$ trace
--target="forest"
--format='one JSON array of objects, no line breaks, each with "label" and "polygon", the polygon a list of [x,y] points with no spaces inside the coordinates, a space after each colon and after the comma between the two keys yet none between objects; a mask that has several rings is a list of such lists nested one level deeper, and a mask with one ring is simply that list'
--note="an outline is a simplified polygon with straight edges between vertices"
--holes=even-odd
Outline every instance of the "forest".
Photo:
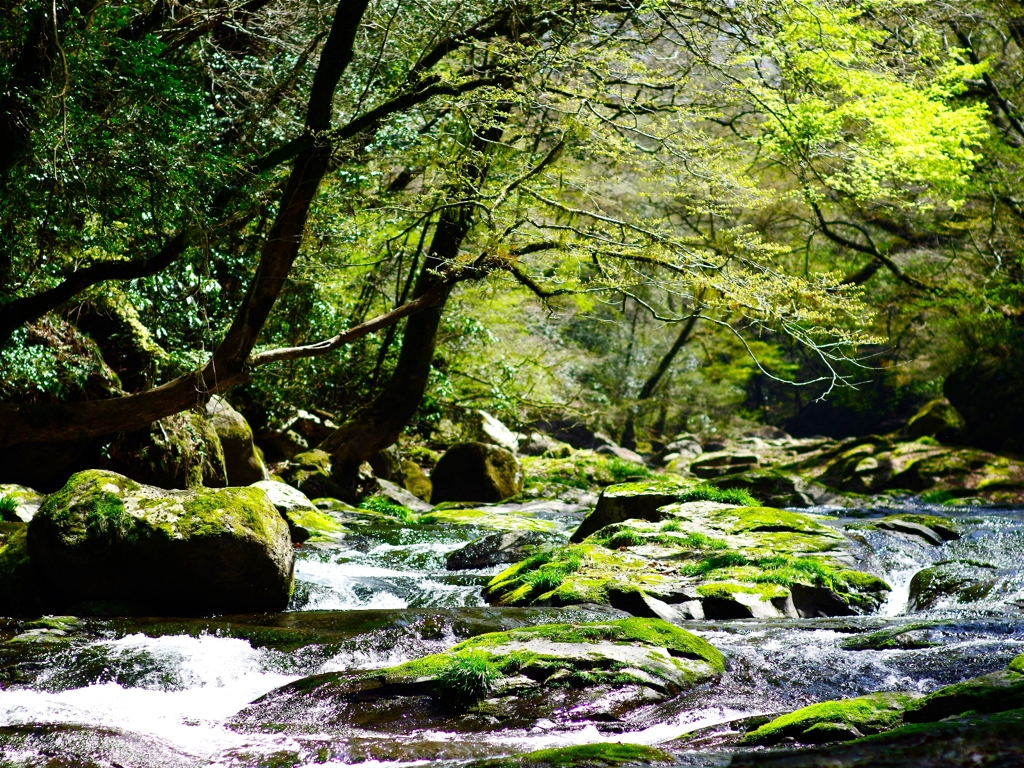
[{"label": "forest", "polygon": [[443,768],[663,765],[808,767],[1017,765],[1024,708],[1024,204],[1024,4],[1015,0],[434,0],[0,0],[0,765],[148,768],[440,763]]}]

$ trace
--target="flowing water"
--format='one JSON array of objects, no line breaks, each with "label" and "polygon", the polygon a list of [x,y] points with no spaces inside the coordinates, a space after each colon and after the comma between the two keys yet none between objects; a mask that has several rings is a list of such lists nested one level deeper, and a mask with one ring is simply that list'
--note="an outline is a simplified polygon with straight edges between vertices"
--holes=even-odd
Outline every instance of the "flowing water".
[{"label": "flowing water", "polygon": [[[24,622],[0,619],[0,660],[0,765],[79,766],[232,766],[328,764],[419,764],[434,757],[455,765],[466,759],[605,740],[665,745],[693,730],[749,716],[784,711],[818,701],[892,689],[923,692],[998,669],[1024,650],[1024,510],[992,507],[948,508],[894,502],[890,507],[853,510],[817,509],[853,537],[859,552],[894,588],[879,615],[836,619],[693,622],[686,625],[724,652],[729,669],[719,682],[634,711],[623,720],[537,721],[526,727],[468,733],[411,730],[399,738],[365,728],[306,736],[241,733],[229,727],[232,717],[248,703],[284,684],[316,673],[388,666],[442,650],[463,639],[484,632],[555,621],[581,621],[623,615],[605,607],[501,609],[484,605],[480,588],[496,570],[452,573],[444,569],[445,555],[485,532],[466,526],[381,527],[349,539],[340,548],[302,548],[296,567],[297,587],[292,610],[279,614],[191,619],[84,619],[65,629],[26,628]],[[865,522],[895,511],[947,515],[964,528],[963,538],[934,546],[912,536],[862,526]],[[552,503],[532,507],[539,518],[559,521],[564,531],[575,529],[583,509]],[[729,750],[679,746],[679,760],[694,765],[727,765]],[[862,641],[868,633],[889,630],[889,645]]]}]

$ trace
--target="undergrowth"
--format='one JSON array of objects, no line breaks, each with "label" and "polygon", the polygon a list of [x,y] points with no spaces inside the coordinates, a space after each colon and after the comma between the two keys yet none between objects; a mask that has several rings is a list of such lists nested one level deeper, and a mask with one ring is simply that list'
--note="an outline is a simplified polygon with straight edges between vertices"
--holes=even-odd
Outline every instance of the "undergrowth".
[{"label": "undergrowth", "polygon": [[416,514],[411,510],[404,506],[395,503],[381,496],[372,496],[362,500],[359,504],[359,508],[377,512],[396,518],[405,523],[412,523],[416,522]]}]

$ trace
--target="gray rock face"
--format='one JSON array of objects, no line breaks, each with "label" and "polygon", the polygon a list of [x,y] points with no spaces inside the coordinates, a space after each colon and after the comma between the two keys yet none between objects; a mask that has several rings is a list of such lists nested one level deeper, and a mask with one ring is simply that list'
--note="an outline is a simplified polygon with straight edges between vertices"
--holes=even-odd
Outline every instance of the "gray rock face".
[{"label": "gray rock face", "polygon": [[449,554],[446,566],[448,570],[460,570],[484,568],[501,564],[517,562],[542,548],[551,546],[553,537],[538,531],[515,531],[494,533],[476,540]]},{"label": "gray rock face", "polygon": [[269,479],[269,474],[253,443],[253,433],[244,417],[219,396],[214,396],[207,404],[206,409],[207,419],[219,438],[223,451],[227,486],[242,486]]},{"label": "gray rock face", "polygon": [[522,467],[511,452],[497,446],[476,442],[454,444],[441,458],[431,476],[433,488],[431,501],[436,504],[446,501],[498,502],[516,496],[522,491],[525,479]]},{"label": "gray rock face", "polygon": [[292,584],[293,550],[287,524],[261,488],[239,488],[169,491],[139,484],[115,473],[90,469],[72,476],[63,489],[49,497],[28,527],[28,554],[55,609],[79,613],[101,612],[194,615],[284,610]]},{"label": "gray rock face", "polygon": [[514,453],[519,451],[520,435],[510,429],[498,419],[483,410],[476,410],[469,413],[463,425],[464,433],[472,440],[496,445]]}]

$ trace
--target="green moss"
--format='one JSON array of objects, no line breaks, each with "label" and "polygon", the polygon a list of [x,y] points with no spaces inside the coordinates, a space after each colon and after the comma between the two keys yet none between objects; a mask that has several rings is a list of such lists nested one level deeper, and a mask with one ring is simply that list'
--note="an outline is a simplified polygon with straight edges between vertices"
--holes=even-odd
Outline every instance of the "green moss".
[{"label": "green moss", "polygon": [[359,508],[378,512],[395,518],[405,523],[413,523],[417,522],[417,516],[413,511],[402,505],[397,504],[382,496],[372,496],[362,500],[359,504]]},{"label": "green moss", "polygon": [[607,768],[624,765],[648,765],[675,762],[672,756],[658,749],[643,745],[604,742],[600,743],[539,750],[520,755],[472,762],[465,768]]},{"label": "green moss", "polygon": [[1008,669],[1018,673],[1024,675],[1024,653],[1014,658],[1008,665]]},{"label": "green moss", "polygon": [[919,525],[933,531],[945,540],[951,540],[958,539],[961,534],[960,526],[947,518],[934,515],[906,513],[885,516],[882,521],[903,521]]},{"label": "green moss", "polygon": [[450,655],[447,663],[438,670],[434,679],[434,694],[444,705],[457,710],[465,710],[490,694],[496,681],[503,677],[502,671],[493,663],[491,654],[483,652],[467,652]]},{"label": "green moss", "polygon": [[452,525],[468,525],[498,531],[527,531],[531,530],[548,532],[558,530],[559,526],[556,522],[548,520],[540,520],[525,512],[495,511],[488,509],[440,509],[436,508],[430,512],[420,516],[417,521],[421,524]]},{"label": "green moss", "polygon": [[931,490],[920,494],[919,498],[923,503],[943,504],[949,501],[953,500],[954,496],[949,490]]},{"label": "green moss", "polygon": [[677,498],[679,502],[703,501],[709,501],[728,504],[734,504],[745,507],[755,507],[758,503],[745,489],[721,489],[711,484],[702,484],[704,483],[681,490],[678,494]]},{"label": "green moss", "polygon": [[[779,717],[749,733],[740,742],[746,744],[774,744],[789,736],[799,740],[814,726],[821,724],[839,724],[852,726],[862,733],[867,734],[890,730],[902,724],[905,710],[913,703],[914,697],[908,694],[894,693],[880,693],[850,699],[818,703]],[[812,742],[817,740],[813,733],[808,735],[807,741]]]},{"label": "green moss", "polygon": [[0,497],[0,520],[11,522],[19,522],[16,513],[19,505],[13,494]]}]

